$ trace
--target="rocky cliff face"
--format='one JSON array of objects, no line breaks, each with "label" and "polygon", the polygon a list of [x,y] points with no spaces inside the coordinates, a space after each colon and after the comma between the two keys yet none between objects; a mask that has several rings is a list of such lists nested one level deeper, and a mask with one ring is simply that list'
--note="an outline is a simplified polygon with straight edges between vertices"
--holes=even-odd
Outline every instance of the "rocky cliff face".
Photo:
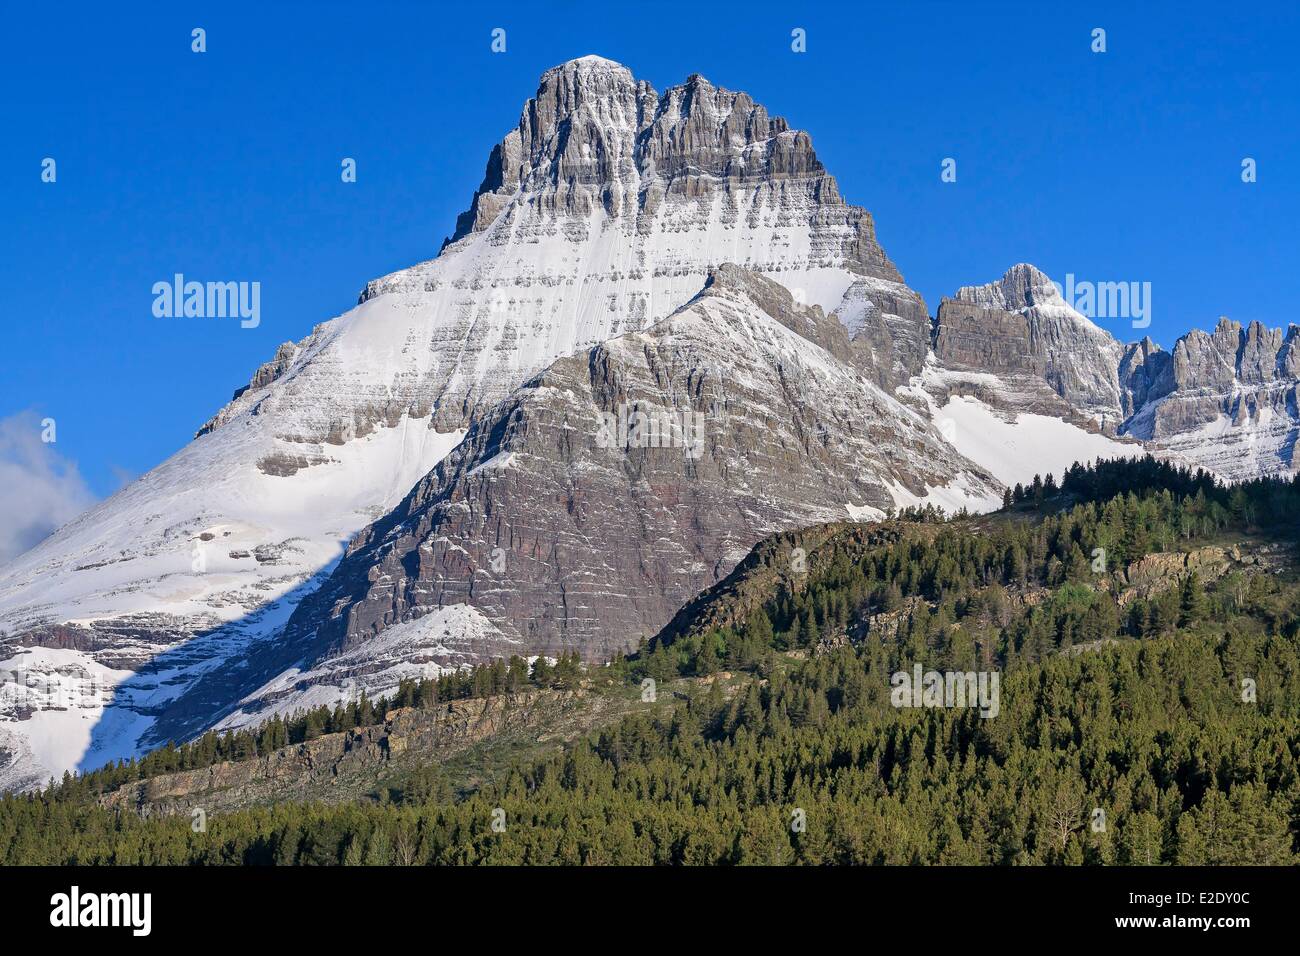
[{"label": "rocky cliff face", "polygon": [[1147,342],[1129,348],[1120,372],[1132,384],[1131,415],[1123,425],[1123,432],[1231,480],[1266,474],[1290,474],[1296,470],[1295,445],[1300,429],[1300,404],[1297,399],[1300,382],[1300,328],[1292,324],[1286,332],[1253,322],[1247,327],[1223,318],[1211,334],[1196,329],[1179,339],[1170,354]]},{"label": "rocky cliff face", "polygon": [[931,348],[931,322],[924,300],[900,282],[869,276],[857,277],[845,293],[835,314],[851,336],[856,364],[883,388],[894,391],[922,371]]},{"label": "rocky cliff face", "polygon": [[[862,379],[848,362],[841,328],[816,310],[799,309],[781,286],[738,268],[722,267],[699,299],[647,332],[613,339],[584,356],[559,361],[492,415],[401,508],[402,522],[392,530],[376,527],[359,556],[369,571],[363,597],[333,619],[334,642],[346,643],[411,614],[421,604],[472,602],[534,654],[576,649],[597,657],[628,648],[657,631],[682,602],[723,575],[760,537],[782,528],[849,516],[851,510],[894,507],[893,485],[923,499],[932,487],[950,486],[976,503],[998,492],[974,464],[955,459],[940,468],[941,440],[923,421]],[[640,409],[651,428],[657,416],[692,421],[681,435],[661,433],[666,447],[644,447],[630,421],[627,436],[612,433]],[[476,593],[475,571],[489,566],[489,550],[504,546],[506,567],[485,596]]]},{"label": "rocky cliff face", "polygon": [[166,774],[131,783],[105,795],[100,802],[107,807],[134,811],[144,816],[188,814],[197,809],[209,813],[291,800],[347,800],[365,792],[406,763],[438,763],[485,741],[513,735],[530,739],[570,740],[619,711],[615,700],[580,689],[571,691],[543,690],[498,697],[452,701],[427,710],[407,708],[389,712],[382,724],[324,736],[244,761],[225,762],[201,769]]},{"label": "rocky cliff face", "polygon": [[1116,438],[1124,397],[1117,372],[1124,350],[1109,334],[1067,305],[1046,275],[1031,265],[1018,264],[996,282],[960,288],[954,296],[943,299],[933,324],[933,347],[922,368],[897,392],[923,410],[956,449],[981,464],[1006,485],[1030,482],[1034,474],[1060,474],[1075,462],[1134,454],[1142,449],[1136,441]]},{"label": "rocky cliff face", "polygon": [[[465,422],[465,415],[502,399],[514,386],[558,357],[659,320],[694,296],[715,266],[734,263],[780,281],[803,301],[832,312],[859,278],[884,283],[900,301],[885,304],[876,325],[898,308],[924,317],[924,303],[907,286],[878,243],[870,213],[845,203],[835,180],[816,157],[809,138],[742,94],[715,87],[698,74],[660,94],[619,65],[598,57],[584,57],[547,71],[512,132],[491,153],[484,181],[440,258],[369,283],[362,298],[419,295],[454,287],[476,322],[453,328],[459,361],[430,386],[436,421],[451,428]],[[473,356],[490,348],[492,365],[514,369],[514,377],[475,375],[485,362]]]},{"label": "rocky cliff face", "polygon": [[1196,329],[1180,338],[1168,353],[1149,338],[1124,346],[1068,306],[1044,273],[1021,263],[994,283],[960,289],[953,298],[943,299],[934,326],[934,353],[920,383],[938,408],[955,396],[969,396],[1006,417],[1026,413],[1049,416],[1144,443],[1146,448],[1234,480],[1263,475],[1295,473],[1295,442],[1300,431],[1297,396],[1300,383],[1300,326],[1273,330],[1256,321],[1245,327],[1224,318],[1211,334]]},{"label": "rocky cliff face", "polygon": [[[902,281],[877,243],[869,214],[844,203],[835,184],[813,152],[809,135],[772,116],[745,93],[716,88],[698,74],[661,95],[620,65],[594,56],[571,61],[544,73],[535,97],[525,105],[518,125],[492,150],[484,180],[468,211],[460,217],[450,244],[495,226],[504,211],[511,227],[558,219],[587,219],[598,210],[648,236],[662,217],[685,212],[672,206],[704,199],[706,207],[717,201],[723,227],[760,227],[769,215],[818,234],[808,248],[813,259],[832,266],[851,261],[857,272]],[[370,284],[370,294],[390,288],[397,276]],[[804,217],[817,209],[819,222],[810,225]]]},{"label": "rocky cliff face", "polygon": [[1125,347],[1118,371],[1125,418],[1129,419],[1144,405],[1167,394],[1173,389],[1172,362],[1170,354],[1164,351],[1150,337],[1145,337],[1139,342],[1130,344]]},{"label": "rocky cliff face", "polygon": [[[1049,278],[1030,264],[1017,264],[995,283],[960,288],[953,298],[942,301],[935,327],[934,348],[938,361],[951,369],[1021,379],[1041,379],[1061,400],[1078,413],[1115,428],[1121,417],[1122,396],[1117,373],[1124,349],[1115,339],[1066,304]],[[1050,400],[1039,410],[1046,414],[1059,414],[1059,406]]]}]

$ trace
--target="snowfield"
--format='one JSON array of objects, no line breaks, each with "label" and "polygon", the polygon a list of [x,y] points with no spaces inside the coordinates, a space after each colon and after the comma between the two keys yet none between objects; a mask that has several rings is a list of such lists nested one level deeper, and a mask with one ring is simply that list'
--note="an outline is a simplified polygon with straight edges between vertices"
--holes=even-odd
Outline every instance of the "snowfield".
[{"label": "snowfield", "polygon": [[1008,419],[977,399],[967,396],[956,396],[935,412],[935,425],[960,453],[981,465],[1008,487],[1018,483],[1028,485],[1036,474],[1045,477],[1049,472],[1059,478],[1075,462],[1087,463],[1096,459],[1138,456],[1146,453],[1144,446],[1135,442],[1117,440],[1056,418],[1024,412]]}]

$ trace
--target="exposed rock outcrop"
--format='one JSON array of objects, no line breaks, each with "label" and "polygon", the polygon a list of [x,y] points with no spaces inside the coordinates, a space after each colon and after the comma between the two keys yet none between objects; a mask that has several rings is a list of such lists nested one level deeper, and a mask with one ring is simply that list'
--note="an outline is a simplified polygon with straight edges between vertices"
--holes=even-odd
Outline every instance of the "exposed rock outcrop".
[{"label": "exposed rock outcrop", "polygon": [[1123,607],[1136,598],[1148,598],[1176,587],[1180,587],[1191,574],[1196,574],[1203,585],[1210,583],[1227,573],[1234,563],[1225,549],[1215,547],[1205,547],[1186,552],[1158,552],[1147,555],[1117,573],[1115,582],[1119,604]]},{"label": "exposed rock outcrop", "polygon": [[183,814],[199,809],[207,813],[287,800],[343,800],[362,792],[396,769],[405,754],[422,763],[441,762],[481,742],[516,734],[532,739],[569,740],[600,722],[616,705],[615,700],[585,691],[534,690],[514,695],[457,700],[428,709],[398,709],[387,714],[382,724],[323,736],[248,760],[221,763],[201,769],[164,774],[126,785],[101,797],[100,802],[105,807],[128,809],[145,816]]},{"label": "exposed rock outcrop", "polygon": [[1120,374],[1133,383],[1131,415],[1122,428],[1124,432],[1232,480],[1267,474],[1290,474],[1296,471],[1296,443],[1300,430],[1300,327],[1292,325],[1284,332],[1253,321],[1247,326],[1221,318],[1212,334],[1196,329],[1179,339],[1169,355],[1145,343],[1129,349]]}]

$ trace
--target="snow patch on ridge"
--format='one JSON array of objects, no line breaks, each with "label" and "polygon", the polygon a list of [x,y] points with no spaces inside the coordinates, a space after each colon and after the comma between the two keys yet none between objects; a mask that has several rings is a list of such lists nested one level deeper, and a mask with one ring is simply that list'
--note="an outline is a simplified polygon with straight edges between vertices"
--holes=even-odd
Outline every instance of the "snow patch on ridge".
[{"label": "snow patch on ridge", "polygon": [[430,429],[426,420],[407,420],[341,446],[325,446],[329,459],[286,477],[264,474],[256,465],[269,451],[287,448],[252,421],[236,421],[190,444],[151,472],[56,533],[18,562],[0,571],[0,626],[16,631],[49,623],[105,621],[149,608],[150,613],[222,623],[243,619],[256,607],[283,596],[337,557],[348,538],[390,508],[464,437],[465,430],[442,434]]},{"label": "snow patch on ridge", "polygon": [[886,480],[885,483],[899,508],[933,506],[942,508],[951,515],[964,509],[977,513],[995,510],[1001,505],[1001,495],[988,491],[982,491],[971,484],[968,473],[963,473],[946,485],[926,486],[924,495],[917,495],[895,480]]},{"label": "snow patch on ridge", "polygon": [[240,701],[240,708],[215,725],[219,732],[262,722],[276,715],[286,717],[296,711],[348,702],[364,692],[371,701],[390,694],[403,679],[432,679],[461,668],[437,663],[436,659],[465,655],[467,665],[475,647],[501,641],[512,642],[476,608],[466,603],[439,607],[420,617],[388,627],[356,649],[328,659],[305,671],[296,666],[287,670]]}]

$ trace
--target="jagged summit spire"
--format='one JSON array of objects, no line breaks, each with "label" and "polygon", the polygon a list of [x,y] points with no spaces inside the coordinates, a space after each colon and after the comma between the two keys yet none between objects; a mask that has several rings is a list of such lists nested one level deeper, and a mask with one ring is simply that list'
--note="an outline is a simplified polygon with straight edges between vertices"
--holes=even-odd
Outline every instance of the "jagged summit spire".
[{"label": "jagged summit spire", "polygon": [[[492,149],[482,183],[442,251],[495,228],[551,230],[561,221],[572,234],[585,233],[602,209],[613,228],[644,238],[683,228],[674,216],[714,221],[714,235],[725,245],[741,224],[782,223],[748,232],[745,244],[759,243],[757,249],[727,251],[743,265],[762,271],[782,248],[805,249],[806,268],[847,266],[852,273],[898,283],[903,279],[878,245],[869,213],[844,202],[836,182],[816,156],[810,136],[770,113],[746,93],[716,86],[697,73],[660,93],[613,60],[590,54],[552,67],[542,75],[536,94],[524,104],[518,124]],[[767,228],[817,232],[817,239],[787,247],[768,236]],[[706,266],[718,260],[710,256],[689,266],[702,280]]]},{"label": "jagged summit spire", "polygon": [[954,296],[957,300],[989,308],[996,308],[1011,312],[1046,304],[1066,305],[1057,286],[1042,270],[1027,262],[1014,264],[999,280],[982,285],[960,287]]}]

